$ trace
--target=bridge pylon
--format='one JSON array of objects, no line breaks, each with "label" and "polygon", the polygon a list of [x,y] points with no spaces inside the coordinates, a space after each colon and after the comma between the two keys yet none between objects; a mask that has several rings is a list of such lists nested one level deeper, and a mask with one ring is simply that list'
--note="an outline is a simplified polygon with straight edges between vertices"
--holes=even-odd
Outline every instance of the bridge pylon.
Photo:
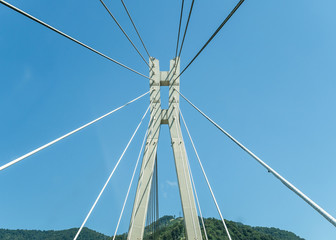
[{"label": "bridge pylon", "polygon": [[[152,183],[154,168],[156,163],[157,149],[161,125],[166,123],[169,127],[172,148],[174,156],[180,196],[183,213],[186,232],[186,238],[189,240],[202,240],[202,236],[197,213],[189,171],[187,156],[181,130],[179,111],[179,94],[174,88],[179,91],[180,83],[179,75],[180,71],[179,57],[170,61],[170,71],[160,71],[159,60],[152,58],[150,62],[150,122],[148,128],[148,133],[138,183],[128,234],[128,240],[142,240],[143,238]],[[160,87],[169,87],[169,102],[168,109],[161,109]]]}]

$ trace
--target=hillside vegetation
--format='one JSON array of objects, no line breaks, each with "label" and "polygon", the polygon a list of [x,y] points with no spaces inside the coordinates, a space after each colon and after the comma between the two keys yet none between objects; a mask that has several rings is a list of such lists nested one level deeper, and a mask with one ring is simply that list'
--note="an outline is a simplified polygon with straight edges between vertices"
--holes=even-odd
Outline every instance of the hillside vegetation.
[{"label": "hillside vegetation", "polygon": [[[293,233],[288,231],[282,230],[276,228],[258,227],[253,227],[239,223],[231,221],[226,221],[227,226],[229,230],[231,236],[233,240],[304,240]],[[147,229],[144,240],[185,240],[185,233],[183,219],[179,218],[175,219],[174,217],[170,216],[166,216],[159,219],[159,224],[158,230],[154,237],[152,233]],[[224,227],[221,221],[217,219],[212,218],[203,219],[204,221],[207,234],[209,240],[228,240]],[[203,234],[203,240],[205,237]]]},{"label": "hillside vegetation", "polygon": [[[227,226],[233,240],[305,240],[297,236],[293,233],[275,228],[259,227],[254,227],[231,221],[227,221]],[[0,240],[72,240],[78,229],[72,227],[72,229],[57,231],[23,230],[14,230],[0,229]],[[175,218],[172,216],[164,216],[157,221],[157,230],[154,235],[150,230],[151,226],[147,227],[145,230],[144,240],[185,240],[184,224],[182,218]],[[219,219],[209,218],[204,220],[206,229],[209,240],[228,240],[222,223]],[[112,238],[84,227],[78,240],[111,240]],[[123,240],[127,238],[127,233],[116,236],[116,240]]]}]

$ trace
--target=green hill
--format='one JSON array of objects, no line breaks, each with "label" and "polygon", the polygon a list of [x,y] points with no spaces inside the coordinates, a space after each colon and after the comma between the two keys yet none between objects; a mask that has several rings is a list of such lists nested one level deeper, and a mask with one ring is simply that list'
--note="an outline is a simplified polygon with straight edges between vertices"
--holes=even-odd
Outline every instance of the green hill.
[{"label": "green hill", "polygon": [[[231,221],[226,221],[227,226],[230,232],[230,234],[233,240],[304,240],[293,233],[275,228],[257,227],[253,227],[239,223]],[[144,240],[185,240],[185,233],[183,219],[181,218],[175,218],[171,216],[165,216],[160,219],[157,227],[158,229],[154,239],[149,229],[152,227],[146,228]],[[204,219],[205,226],[209,240],[228,240],[225,231],[224,227],[221,221],[217,219],[212,218]],[[204,234],[202,239],[205,239]]]},{"label": "green hill", "polygon": [[[305,240],[297,236],[293,233],[275,228],[258,227],[254,227],[231,221],[227,221],[227,225],[233,240]],[[78,229],[73,227],[72,229],[57,231],[21,230],[14,230],[0,229],[0,240],[72,240]],[[175,218],[172,216],[164,216],[157,221],[156,226],[157,230],[154,237],[151,231],[152,227],[146,227],[145,232],[144,240],[184,240],[185,238],[183,218]],[[227,240],[227,239],[223,225],[220,220],[212,218],[204,219],[207,233],[209,240]],[[78,240],[111,240],[112,238],[87,228],[84,228]],[[116,237],[117,240],[122,240],[126,239],[126,233]]]},{"label": "green hill", "polygon": [[[79,228],[72,228],[72,229],[56,231],[51,230],[47,231],[33,230],[12,230],[0,229],[0,239],[3,240],[72,240],[76,234]],[[110,240],[110,238],[100,233],[94,231],[87,228],[83,228],[82,232],[79,238],[81,240]]]}]

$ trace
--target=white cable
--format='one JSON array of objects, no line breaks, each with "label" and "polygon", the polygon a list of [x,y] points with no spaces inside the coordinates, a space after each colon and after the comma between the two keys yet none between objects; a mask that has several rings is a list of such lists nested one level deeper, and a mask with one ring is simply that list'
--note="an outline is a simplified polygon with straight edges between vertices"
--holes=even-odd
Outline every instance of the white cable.
[{"label": "white cable", "polygon": [[0,171],[34,154],[48,147],[65,138],[73,134],[102,119],[121,109],[126,106],[135,101],[141,98],[149,93],[149,91],[140,96],[117,108],[102,116],[78,128],[54,140],[30,152],[6,164],[0,167]]},{"label": "white cable", "polygon": [[139,154],[137,160],[133,173],[128,189],[123,205],[119,218],[115,231],[113,238],[113,240],[115,240],[115,239],[119,226],[124,210],[129,194],[133,181],[136,171],[141,155],[144,145],[147,136],[148,130],[147,130],[144,137]]},{"label": "white cable", "polygon": [[76,240],[78,237],[80,233],[86,222],[87,221],[96,205],[105,189],[114,173],[124,155],[133,139],[139,128],[148,111],[150,107],[148,107],[141,120],[134,132],[126,147],[123,152],[114,168],[99,194],[90,210],[74,238],[74,240]]},{"label": "white cable", "polygon": [[[204,231],[204,235],[205,233],[206,240],[208,240],[208,238],[204,222],[202,213],[201,208],[199,202],[198,195],[196,189],[196,188],[193,177],[192,172],[190,165],[190,163],[188,159],[187,160],[188,168],[190,175],[193,187],[195,194],[195,196],[198,207],[200,214],[202,224]],[[181,109],[180,112],[181,114]]]},{"label": "white cable", "polygon": [[201,167],[203,174],[205,178],[210,191],[217,209],[218,212],[221,218],[223,224],[226,231],[227,235],[229,238],[231,240],[231,238],[230,234],[226,225],[220,209],[215,197],[215,196],[212,190],[211,186],[204,169],[197,151],[191,136],[189,132],[188,128],[184,119],[181,111],[180,110],[181,117],[183,121],[184,125],[186,129],[191,142],[198,160],[199,163]]},{"label": "white cable", "polygon": [[[134,220],[136,214],[136,210],[139,206],[138,207],[139,200],[139,196],[140,195],[136,194],[134,208],[133,210],[135,210],[134,215],[132,211],[132,215],[131,217],[129,230],[127,235],[132,232]],[[144,169],[140,169],[140,174],[139,178],[138,183],[142,183],[143,177],[144,175],[142,171]],[[151,131],[153,129],[149,128],[149,127],[152,121],[152,118],[150,118],[147,128],[148,129],[150,130],[147,134],[147,138],[150,134],[151,136]],[[146,158],[148,151],[147,152],[145,148],[144,157],[143,155],[143,160],[148,158]],[[132,239],[131,237],[133,236],[129,235],[128,238],[128,239]]]},{"label": "white cable", "polygon": [[177,90],[174,87],[174,90],[178,92],[184,99],[208,120],[235,143],[241,148],[258,162],[264,167],[278,179],[288,188],[301,198],[306,202],[326,219],[336,227],[336,219],[327,212],[302,192],[278,173],[264,162],[247,148],[238,141],[222,128],[215,122],[209,117],[199,109],[184,96]]}]

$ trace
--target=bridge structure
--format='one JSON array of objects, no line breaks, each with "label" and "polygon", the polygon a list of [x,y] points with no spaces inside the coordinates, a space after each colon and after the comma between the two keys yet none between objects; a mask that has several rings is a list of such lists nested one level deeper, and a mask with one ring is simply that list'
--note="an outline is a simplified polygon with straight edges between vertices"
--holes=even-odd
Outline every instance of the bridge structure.
[{"label": "bridge structure", "polygon": [[[207,41],[181,72],[180,69],[180,57],[194,4],[194,0],[192,1],[184,33],[180,44],[182,14],[183,14],[184,1],[181,2],[181,10],[175,58],[170,61],[170,71],[161,71],[159,60],[150,55],[130,14],[123,0],[121,1],[128,16],[148,56],[149,62],[143,56],[117,20],[102,0],[100,2],[150,70],[148,76],[137,71],[119,62],[70,36],[20,9],[3,0],[0,0],[1,4],[65,37],[70,40],[116,64],[140,76],[149,79],[149,91],[131,100],[119,107],[36,149],[0,166],[0,173],[9,167],[22,161],[64,139],[94,124],[138,100],[149,95],[149,105],[125,148],[79,229],[74,237],[74,240],[78,238],[82,230],[109,183],[123,157],[148,113],[150,118],[137,161],[113,238],[115,239],[124,210],[142,153],[142,160],[136,193],[134,201],[127,239],[132,240],[143,239],[146,225],[152,227],[153,234],[155,234],[155,222],[158,217],[158,194],[157,183],[158,179],[157,162],[157,149],[161,125],[168,125],[170,134],[171,145],[174,155],[179,191],[185,226],[186,239],[190,240],[203,239],[202,234],[208,239],[200,205],[182,134],[181,125],[184,125],[196,155],[204,177],[225,230],[227,237],[231,240],[230,230],[227,226],[196,148],[180,108],[180,99],[184,99],[188,103],[201,115],[275,177],[290,190],[307,203],[324,218],[336,227],[336,219],[292,184],[231,135],[180,92],[180,77],[197,58],[244,2],[244,0],[240,0]],[[169,87],[168,105],[168,109],[163,109],[161,103],[161,87]]]}]

